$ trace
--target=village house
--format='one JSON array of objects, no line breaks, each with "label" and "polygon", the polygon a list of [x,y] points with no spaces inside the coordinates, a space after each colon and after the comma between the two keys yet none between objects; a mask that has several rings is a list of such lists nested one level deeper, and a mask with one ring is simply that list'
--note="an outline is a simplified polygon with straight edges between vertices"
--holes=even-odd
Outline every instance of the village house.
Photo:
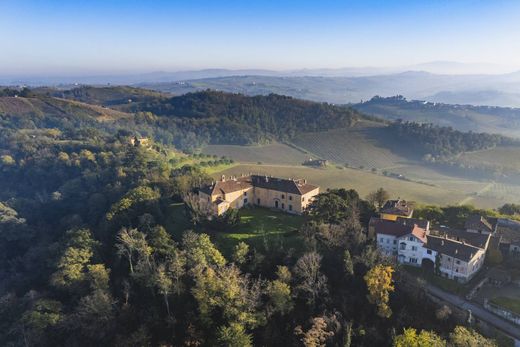
[{"label": "village house", "polygon": [[396,221],[398,217],[399,218],[411,218],[413,214],[413,209],[411,205],[405,200],[398,199],[396,200],[388,200],[385,204],[380,211],[380,218],[388,220]]},{"label": "village house", "polygon": [[[398,202],[402,200],[393,200],[383,206],[380,218],[371,218],[368,228],[369,235],[375,237],[378,249],[386,256],[393,258],[397,262],[414,266],[421,266],[432,271],[436,269],[440,275],[461,282],[465,282],[472,278],[483,265],[486,251],[490,243],[491,235],[447,228],[430,231],[430,223],[424,220],[412,218],[413,210],[408,205]],[[399,215],[401,210],[403,215]]]},{"label": "village house", "polygon": [[471,215],[466,221],[464,227],[465,228],[467,232],[478,233],[490,234],[494,233],[495,229],[489,221],[484,217],[480,215]]},{"label": "village house", "polygon": [[238,209],[248,205],[253,205],[276,209],[289,213],[302,214],[313,200],[313,197],[319,194],[319,187],[308,183],[305,179],[287,179],[258,175],[249,175],[238,177],[233,176],[228,178],[224,176],[218,181],[199,190],[199,198],[212,204],[217,215],[221,215],[231,208]]}]

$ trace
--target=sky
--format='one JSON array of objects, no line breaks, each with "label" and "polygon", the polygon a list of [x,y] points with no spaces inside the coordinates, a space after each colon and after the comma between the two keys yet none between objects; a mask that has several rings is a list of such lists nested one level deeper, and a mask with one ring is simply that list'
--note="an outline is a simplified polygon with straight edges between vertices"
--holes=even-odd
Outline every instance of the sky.
[{"label": "sky", "polygon": [[405,66],[433,61],[453,61],[467,63],[484,63],[494,66],[518,68],[520,52],[520,1],[485,0],[387,0],[341,1],[231,0],[227,1],[209,0],[142,0],[83,0],[0,0],[0,75],[32,74],[49,75],[77,75],[184,70],[212,68],[246,69],[255,68],[281,70],[308,68],[375,67]]}]

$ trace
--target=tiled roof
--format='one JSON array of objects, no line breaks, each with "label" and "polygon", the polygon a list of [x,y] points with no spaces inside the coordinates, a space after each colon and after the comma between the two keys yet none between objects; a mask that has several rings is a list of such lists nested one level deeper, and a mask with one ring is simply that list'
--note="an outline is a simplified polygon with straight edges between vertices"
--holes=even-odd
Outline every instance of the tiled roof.
[{"label": "tiled roof", "polygon": [[235,179],[230,179],[222,181],[218,181],[211,185],[204,187],[200,189],[203,193],[210,195],[219,194],[226,194],[238,191],[252,187],[251,180],[249,176],[245,177],[239,177]]},{"label": "tiled roof", "polygon": [[470,229],[479,230],[484,229],[490,232],[490,233],[493,232],[493,228],[489,222],[482,216],[478,215],[473,215],[469,217],[468,218],[465,223],[465,227],[466,229]]},{"label": "tiled roof", "polygon": [[209,195],[220,194],[226,194],[253,187],[254,186],[287,193],[303,195],[320,187],[308,183],[302,179],[286,179],[255,175],[250,176],[240,177],[224,180],[218,181],[211,185],[200,188],[200,191]]},{"label": "tiled roof", "polygon": [[428,220],[426,220],[415,218],[411,218],[397,217],[397,222],[406,225],[416,225],[426,230],[429,230],[429,226],[430,224]]},{"label": "tiled roof", "polygon": [[307,193],[318,188],[319,187],[314,185],[308,184],[305,180],[299,179],[294,180],[292,179],[286,179],[278,178],[256,175],[251,175],[251,181],[253,186],[272,190],[294,194],[302,195]]},{"label": "tiled roof", "polygon": [[406,225],[398,222],[392,221],[376,218],[370,218],[369,226],[374,228],[374,232],[377,234],[392,235],[390,236],[401,237],[407,235],[412,234],[424,242],[426,242],[426,230],[416,225]]},{"label": "tiled roof", "polygon": [[465,262],[469,262],[481,249],[465,243],[441,237],[431,235],[427,235],[427,243],[422,246],[426,248],[430,249],[442,254],[461,260]]},{"label": "tiled roof", "polygon": [[438,230],[431,232],[437,236],[442,237],[446,237],[450,239],[462,242],[463,241],[468,244],[480,248],[485,248],[488,241],[490,237],[490,234],[485,234],[473,233],[462,230],[455,229],[443,227]]},{"label": "tiled roof", "polygon": [[400,199],[396,200],[388,200],[385,204],[381,209],[381,213],[397,215],[404,216],[410,216],[413,211],[413,209],[405,200],[401,200]]}]

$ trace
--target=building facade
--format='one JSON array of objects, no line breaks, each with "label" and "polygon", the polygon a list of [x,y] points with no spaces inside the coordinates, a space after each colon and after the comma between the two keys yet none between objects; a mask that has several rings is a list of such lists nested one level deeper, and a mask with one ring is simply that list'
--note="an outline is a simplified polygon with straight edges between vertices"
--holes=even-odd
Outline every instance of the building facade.
[{"label": "building facade", "polygon": [[221,180],[200,189],[199,194],[199,198],[213,204],[216,213],[220,215],[224,213],[230,208],[238,209],[248,205],[253,205],[276,209],[289,213],[300,214],[304,212],[312,201],[314,196],[319,195],[319,187],[314,185],[308,184],[306,180],[302,179],[286,179],[255,175],[238,177],[231,177],[227,179],[223,176]]}]

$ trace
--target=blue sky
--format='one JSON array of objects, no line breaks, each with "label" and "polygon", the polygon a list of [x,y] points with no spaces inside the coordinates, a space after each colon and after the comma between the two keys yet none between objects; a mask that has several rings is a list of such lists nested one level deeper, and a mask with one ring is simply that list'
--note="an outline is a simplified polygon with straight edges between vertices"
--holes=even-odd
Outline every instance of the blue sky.
[{"label": "blue sky", "polygon": [[85,74],[166,71],[207,68],[264,68],[271,69],[332,68],[352,66],[400,66],[440,60],[487,63],[517,67],[520,55],[520,1],[436,0],[395,1],[391,0],[339,1],[290,1],[278,0],[204,1],[200,0],[170,1],[101,0],[77,1],[49,0],[0,0],[0,74]]}]

